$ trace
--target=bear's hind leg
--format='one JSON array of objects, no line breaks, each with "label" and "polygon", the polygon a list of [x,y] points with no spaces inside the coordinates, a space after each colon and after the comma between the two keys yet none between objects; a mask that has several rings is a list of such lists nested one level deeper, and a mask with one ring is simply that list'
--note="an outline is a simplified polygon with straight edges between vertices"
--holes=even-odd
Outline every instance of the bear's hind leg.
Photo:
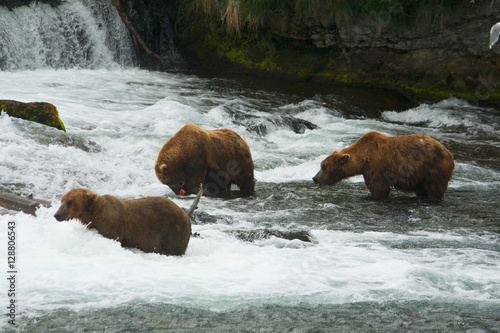
[{"label": "bear's hind leg", "polygon": [[388,186],[387,188],[381,189],[376,189],[371,191],[371,193],[372,197],[379,200],[383,199],[387,199],[389,197],[390,189]]},{"label": "bear's hind leg", "polygon": [[255,194],[255,192],[254,187],[246,186],[240,186],[240,192],[245,196],[250,196]]},{"label": "bear's hind leg", "polygon": [[238,181],[235,181],[235,183],[239,188],[241,193],[246,196],[250,196],[255,194],[255,181],[253,172],[246,172],[241,174],[240,173]]},{"label": "bear's hind leg", "polygon": [[445,191],[446,193],[447,186],[444,188],[441,186],[434,184],[429,184],[426,188],[424,192],[426,197],[427,196],[435,199],[442,200],[444,196]]}]

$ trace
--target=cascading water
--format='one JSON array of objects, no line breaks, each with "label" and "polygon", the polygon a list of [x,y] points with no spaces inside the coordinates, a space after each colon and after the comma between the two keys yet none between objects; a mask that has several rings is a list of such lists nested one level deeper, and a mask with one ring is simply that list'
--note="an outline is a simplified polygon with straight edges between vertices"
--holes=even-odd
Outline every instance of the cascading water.
[{"label": "cascading water", "polygon": [[131,40],[127,30],[110,0],[69,0],[56,7],[46,4],[35,2],[28,6],[17,7],[10,10],[5,7],[0,7],[0,70],[22,70],[84,68],[89,69],[108,68],[117,64],[121,66],[130,66],[134,64],[134,54]]}]

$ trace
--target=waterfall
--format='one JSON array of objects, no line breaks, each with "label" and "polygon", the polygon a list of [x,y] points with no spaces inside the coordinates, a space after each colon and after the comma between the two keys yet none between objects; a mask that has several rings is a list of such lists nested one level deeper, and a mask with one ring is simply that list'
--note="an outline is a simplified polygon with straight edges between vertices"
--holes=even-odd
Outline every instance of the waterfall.
[{"label": "waterfall", "polygon": [[128,31],[120,18],[111,0],[69,0],[56,7],[38,2],[34,2],[27,6],[16,7],[11,10],[5,7],[0,7],[0,70],[31,70],[45,68],[59,69],[76,68],[85,68],[92,69],[116,66],[133,66],[135,59],[132,43]]}]

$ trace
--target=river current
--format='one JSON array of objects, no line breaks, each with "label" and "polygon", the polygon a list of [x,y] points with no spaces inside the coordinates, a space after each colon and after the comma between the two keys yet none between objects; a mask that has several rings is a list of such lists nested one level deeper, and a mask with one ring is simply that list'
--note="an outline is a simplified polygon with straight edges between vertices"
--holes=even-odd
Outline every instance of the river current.
[{"label": "river current", "polygon": [[[67,132],[7,116],[0,115],[0,188],[7,191],[51,201],[53,206],[37,210],[37,217],[0,209],[3,229],[9,220],[16,223],[18,238],[18,325],[25,331],[36,331],[41,327],[58,331],[160,329],[229,331],[348,330],[428,330],[497,329],[500,318],[500,244],[500,167],[497,111],[474,106],[453,98],[434,104],[423,104],[402,111],[382,110],[369,102],[384,91],[348,90],[310,95],[315,86],[290,84],[277,88],[260,89],[245,79],[226,79],[118,68],[98,70],[52,70],[0,72],[1,96],[23,101],[48,101],[57,106]],[[236,187],[231,195],[222,198],[202,197],[192,229],[201,235],[191,240],[185,257],[168,257],[125,248],[74,221],[59,223],[53,217],[62,195],[71,188],[80,187],[125,198],[165,196],[187,209],[194,197],[178,197],[155,178],[154,163],[161,146],[186,123],[195,123],[206,129],[229,128],[239,133],[251,147],[256,169],[256,196],[241,199]],[[365,131],[376,130],[392,135],[424,132],[448,146],[456,158],[456,169],[443,202],[436,203],[394,190],[388,200],[372,201],[360,175],[332,187],[317,188],[311,180],[325,156],[356,141]],[[355,106],[344,101],[358,94],[366,101]],[[369,116],[363,116],[352,110],[365,107]],[[2,248],[6,248],[6,232],[2,231]]]},{"label": "river current", "polygon": [[[101,53],[81,65],[56,68],[43,57],[35,63],[18,61],[14,68],[4,67],[0,72],[0,99],[50,102],[56,106],[68,132],[0,114],[0,190],[50,201],[52,206],[39,208],[35,216],[0,208],[0,259],[4,273],[0,285],[2,314],[8,314],[7,226],[16,225],[16,296],[15,327],[2,316],[0,331],[115,332],[365,332],[370,331],[499,332],[500,320],[500,111],[475,105],[452,97],[437,103],[414,103],[392,92],[238,77],[217,77],[182,72],[160,73],[133,68],[130,56],[120,62],[128,46],[123,42],[119,52]],[[202,197],[193,222],[194,233],[184,257],[170,257],[124,248],[75,221],[57,222],[53,216],[65,191],[82,186],[95,192],[129,199],[150,196],[166,196],[183,208],[188,208],[195,196],[179,197],[156,179],[154,163],[161,146],[187,123],[194,123],[205,129],[231,128],[249,144],[255,164],[256,196],[242,198],[236,189],[224,197]],[[393,190],[389,200],[372,200],[361,176],[355,176],[332,187],[317,188],[312,181],[324,157],[355,142],[363,134],[374,129],[392,136],[414,133],[428,134],[443,143],[455,156],[456,168],[443,201],[438,203]],[[42,5],[2,13],[24,17],[33,11],[58,15]],[[68,1],[64,10],[79,13],[91,2]],[[16,52],[3,55],[16,59]]]}]

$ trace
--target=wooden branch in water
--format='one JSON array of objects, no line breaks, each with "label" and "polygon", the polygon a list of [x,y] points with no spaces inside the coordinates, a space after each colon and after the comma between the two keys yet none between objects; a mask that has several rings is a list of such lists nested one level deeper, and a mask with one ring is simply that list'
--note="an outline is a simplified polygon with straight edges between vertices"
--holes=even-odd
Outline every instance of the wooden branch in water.
[{"label": "wooden branch in water", "polygon": [[49,207],[51,204],[50,202],[38,199],[33,198],[32,196],[26,197],[22,197],[18,195],[4,193],[0,193],[0,206],[1,206],[9,210],[22,211],[28,214],[35,215],[36,210],[41,206]]},{"label": "wooden branch in water", "polygon": [[131,34],[135,45],[139,50],[139,44],[148,55],[153,57],[157,59],[161,64],[161,59],[159,55],[150,50],[132,24],[127,15],[121,6],[119,0],[113,0],[114,5],[118,12],[120,17],[124,23]]}]

